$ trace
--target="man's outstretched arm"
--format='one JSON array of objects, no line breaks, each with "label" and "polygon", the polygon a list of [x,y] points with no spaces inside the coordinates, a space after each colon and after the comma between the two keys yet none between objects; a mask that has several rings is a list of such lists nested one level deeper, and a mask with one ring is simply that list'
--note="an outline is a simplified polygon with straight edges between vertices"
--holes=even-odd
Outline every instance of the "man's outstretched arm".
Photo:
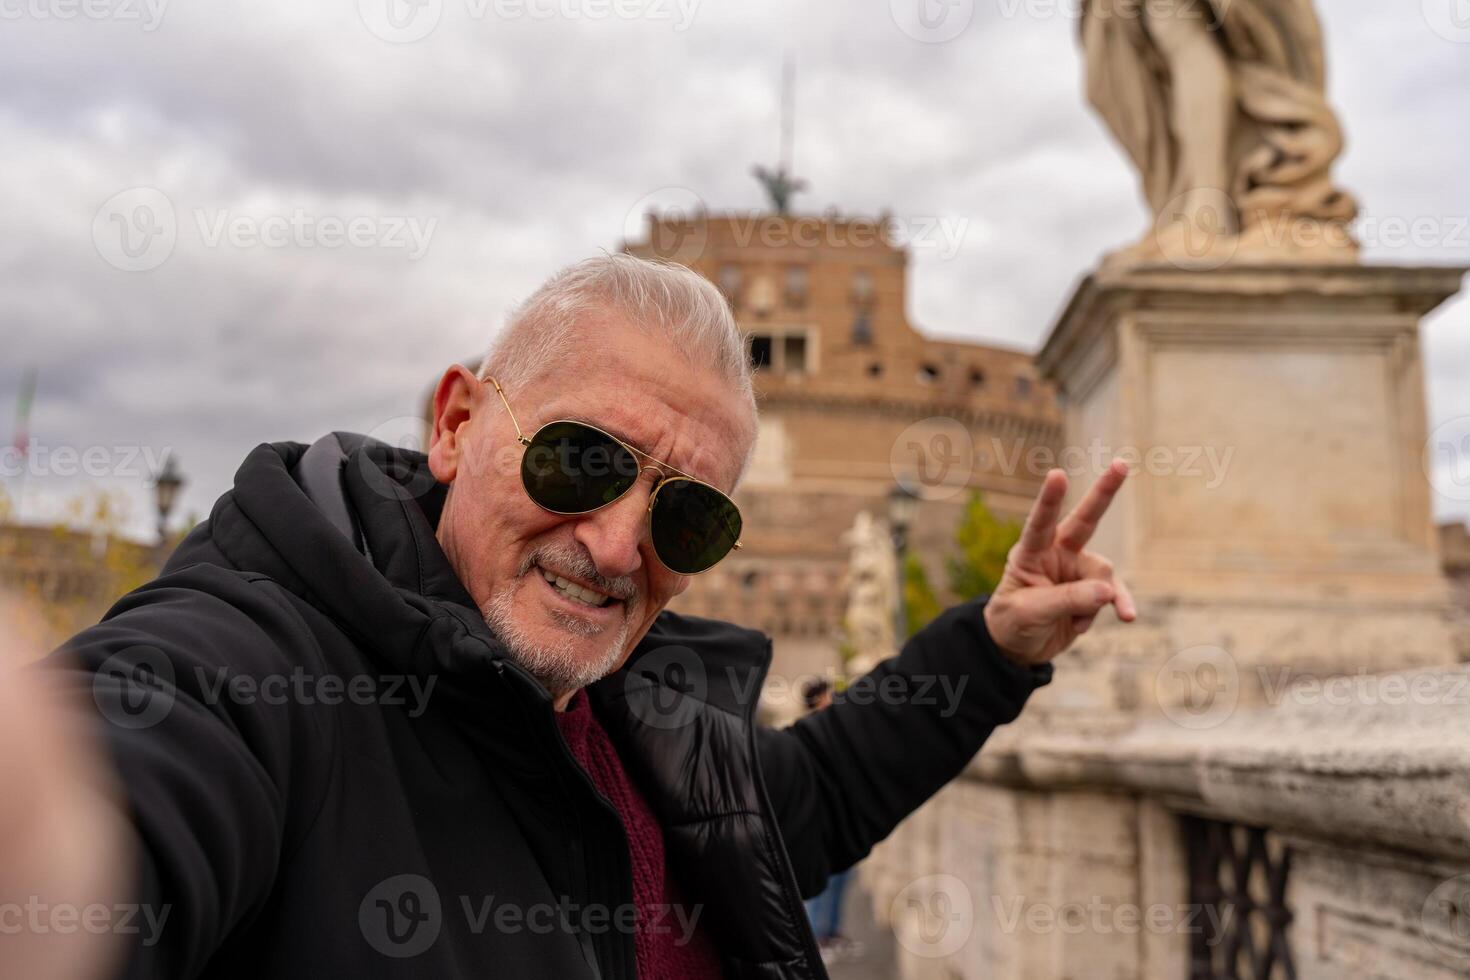
[{"label": "man's outstretched arm", "polygon": [[[158,580],[122,599],[101,623],[82,632],[50,658],[24,671],[29,689],[46,691],[44,732],[60,732],[118,787],[117,798],[88,807],[94,819],[122,829],[123,847],[112,849],[127,885],[84,902],[61,898],[66,905],[124,905],[135,910],[117,938],[116,960],[101,976],[164,978],[196,976],[224,942],[266,902],[288,834],[288,807],[322,791],[308,773],[302,747],[329,743],[328,719],[295,706],[238,701],[226,696],[220,678],[288,674],[294,665],[319,670],[297,616],[263,586],[218,569],[201,569]],[[83,767],[67,765],[30,774],[32,790],[54,800],[89,793]],[[46,822],[65,819],[56,806],[39,804],[29,838],[14,833],[5,838],[10,849],[42,848]],[[43,856],[56,868],[65,852],[50,847]]]},{"label": "man's outstretched arm", "polygon": [[1101,608],[1111,604],[1124,622],[1137,618],[1133,599],[1106,559],[1084,548],[1126,476],[1126,466],[1116,460],[1065,519],[1059,518],[1068,480],[1061,471],[1049,472],[993,596],[951,608],[906,643],[901,653],[854,682],[834,704],[782,731],[764,730],[758,734],[762,769],[803,892],[818,892],[828,875],[861,859],[905,817],[961,772],[995,728],[1016,718],[1031,692],[1051,679],[1050,661],[1088,629]]}]

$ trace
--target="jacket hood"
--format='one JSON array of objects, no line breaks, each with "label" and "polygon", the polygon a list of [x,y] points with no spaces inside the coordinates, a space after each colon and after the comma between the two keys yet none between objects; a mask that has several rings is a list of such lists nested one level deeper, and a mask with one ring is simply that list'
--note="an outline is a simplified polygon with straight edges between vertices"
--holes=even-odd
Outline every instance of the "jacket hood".
[{"label": "jacket hood", "polygon": [[[198,562],[223,563],[237,571],[265,575],[323,612],[375,658],[409,674],[444,675],[468,689],[511,681],[536,700],[551,701],[543,686],[507,657],[436,541],[435,531],[449,488],[432,477],[426,456],[353,433],[335,432],[310,445],[287,442],[257,445],[238,468],[233,488],[217,501],[207,522],[191,532],[168,562],[168,572]],[[693,665],[702,682],[669,693],[745,714],[769,664],[769,641],[757,631],[665,611],[619,671],[595,688],[621,675],[686,675]],[[703,664],[691,665],[690,645],[698,646]]]}]

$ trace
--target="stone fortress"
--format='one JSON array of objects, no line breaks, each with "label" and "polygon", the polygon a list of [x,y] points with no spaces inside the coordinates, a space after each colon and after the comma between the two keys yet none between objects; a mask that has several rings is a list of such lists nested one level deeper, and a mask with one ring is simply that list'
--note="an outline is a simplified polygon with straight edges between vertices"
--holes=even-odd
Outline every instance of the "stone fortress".
[{"label": "stone fortress", "polygon": [[909,545],[925,558],[931,584],[944,587],[943,561],[969,490],[980,490],[996,515],[1023,520],[1047,467],[1034,465],[1036,449],[1056,452],[1061,417],[1054,386],[1040,379],[1031,355],[1015,350],[925,337],[906,318],[909,254],[893,243],[886,220],[780,212],[648,214],[645,237],[625,244],[631,254],[681,262],[720,286],[750,339],[762,422],[755,457],[736,498],[747,520],[742,549],[693,584],[670,608],[758,627],[774,637],[776,675],[790,680],[839,668],[849,551],[843,537],[862,511],[883,520],[888,492],[902,479],[923,497]]}]

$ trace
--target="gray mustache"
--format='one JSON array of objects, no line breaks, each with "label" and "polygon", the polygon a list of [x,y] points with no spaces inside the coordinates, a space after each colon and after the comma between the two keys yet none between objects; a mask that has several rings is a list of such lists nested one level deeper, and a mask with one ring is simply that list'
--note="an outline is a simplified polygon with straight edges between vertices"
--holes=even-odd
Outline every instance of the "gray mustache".
[{"label": "gray mustache", "polygon": [[531,552],[523,561],[520,573],[525,574],[534,565],[575,575],[617,599],[627,602],[637,596],[637,588],[630,577],[608,578],[600,574],[590,556],[581,547],[569,547],[543,546]]}]

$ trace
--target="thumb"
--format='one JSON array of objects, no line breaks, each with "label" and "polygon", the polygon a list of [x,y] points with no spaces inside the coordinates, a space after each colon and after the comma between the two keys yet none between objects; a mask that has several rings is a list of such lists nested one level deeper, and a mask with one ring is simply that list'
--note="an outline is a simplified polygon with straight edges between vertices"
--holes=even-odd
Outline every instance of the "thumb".
[{"label": "thumb", "polygon": [[1045,624],[1077,617],[1091,617],[1115,598],[1115,590],[1111,584],[1097,580],[1079,580],[1059,585],[1041,586],[1023,590],[1014,598],[1023,619],[1036,624]]}]

